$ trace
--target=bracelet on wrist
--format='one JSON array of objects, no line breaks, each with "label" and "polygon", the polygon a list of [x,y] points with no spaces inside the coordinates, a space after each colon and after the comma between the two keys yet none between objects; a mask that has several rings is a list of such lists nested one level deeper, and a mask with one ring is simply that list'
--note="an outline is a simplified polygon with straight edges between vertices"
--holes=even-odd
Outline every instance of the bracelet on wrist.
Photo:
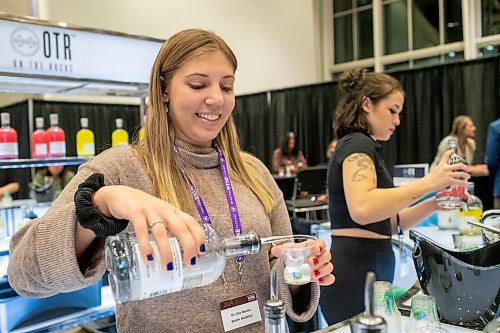
[{"label": "bracelet on wrist", "polygon": [[99,237],[105,237],[118,234],[126,228],[128,224],[128,220],[120,219],[116,219],[112,217],[105,217],[93,203],[93,196],[101,187],[105,186],[104,181],[104,175],[100,173],[94,173],[79,185],[74,197],[76,215],[79,224],[84,228],[91,230]]}]

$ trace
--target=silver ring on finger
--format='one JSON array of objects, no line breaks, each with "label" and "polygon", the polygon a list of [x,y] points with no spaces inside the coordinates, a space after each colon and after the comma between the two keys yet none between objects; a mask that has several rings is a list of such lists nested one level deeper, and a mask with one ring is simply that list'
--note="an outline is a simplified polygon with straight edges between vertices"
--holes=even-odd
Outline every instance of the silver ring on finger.
[{"label": "silver ring on finger", "polygon": [[154,226],[154,225],[159,224],[163,224],[163,221],[161,220],[153,220],[148,222],[149,226],[150,231]]}]

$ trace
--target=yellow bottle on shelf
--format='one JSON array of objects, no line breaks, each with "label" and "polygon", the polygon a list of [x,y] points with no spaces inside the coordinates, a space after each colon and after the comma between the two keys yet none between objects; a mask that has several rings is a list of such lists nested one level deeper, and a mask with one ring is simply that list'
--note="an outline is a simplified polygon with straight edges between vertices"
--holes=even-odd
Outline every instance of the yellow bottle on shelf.
[{"label": "yellow bottle on shelf", "polygon": [[123,145],[128,145],[129,143],[129,137],[127,132],[123,127],[123,119],[118,117],[115,121],[116,128],[112,133],[112,145],[113,147]]},{"label": "yellow bottle on shelf", "polygon": [[95,141],[94,134],[88,127],[88,122],[89,124],[88,118],[81,118],[80,120],[81,128],[76,135],[77,149],[77,153],[78,157],[82,158],[95,156]]},{"label": "yellow bottle on shelf", "polygon": [[141,141],[144,137],[144,127],[141,127],[139,131],[139,138]]},{"label": "yellow bottle on shelf", "polygon": [[142,140],[144,137],[146,120],[146,116],[144,114],[143,119],[142,125],[139,131],[139,140]]}]

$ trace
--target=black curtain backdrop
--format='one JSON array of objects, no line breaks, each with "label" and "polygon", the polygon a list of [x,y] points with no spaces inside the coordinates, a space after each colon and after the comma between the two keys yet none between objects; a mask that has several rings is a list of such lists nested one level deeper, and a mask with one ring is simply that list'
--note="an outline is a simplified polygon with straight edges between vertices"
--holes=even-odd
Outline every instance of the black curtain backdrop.
[{"label": "black curtain backdrop", "polygon": [[333,136],[332,125],[332,111],[335,106],[336,88],[334,83],[325,83],[323,84],[313,85],[304,87],[271,91],[271,114],[269,126],[269,136],[274,137],[274,144],[272,148],[277,147],[281,142],[286,132],[291,131],[295,133],[297,142],[301,148],[307,160],[309,165],[314,165],[321,164],[326,162],[326,149]]},{"label": "black curtain backdrop", "polygon": [[[500,117],[500,71],[500,57],[492,57],[477,60],[395,72],[390,73],[401,81],[406,92],[406,98],[400,126],[391,140],[383,144],[383,154],[390,171],[393,164],[422,163],[432,163],[439,141],[450,132],[454,117],[463,114],[471,116],[477,128],[476,137],[477,149],[475,157],[476,163],[483,163],[487,127],[490,122]],[[237,97],[237,110],[235,118],[244,148],[255,147],[254,154],[270,168],[272,151],[278,146],[286,131],[294,131],[310,165],[326,163],[326,147],[333,136],[332,123],[334,110],[340,96],[335,82],[328,83],[271,91],[268,106],[264,102],[264,93]]]},{"label": "black curtain backdrop", "polygon": [[237,126],[242,150],[246,151],[259,157],[265,163],[269,162],[265,158],[269,148],[273,143],[265,130],[267,128],[266,124],[268,124],[270,114],[268,100],[268,93],[264,93],[260,93],[241,96],[236,98],[236,105],[233,113],[233,117]]}]

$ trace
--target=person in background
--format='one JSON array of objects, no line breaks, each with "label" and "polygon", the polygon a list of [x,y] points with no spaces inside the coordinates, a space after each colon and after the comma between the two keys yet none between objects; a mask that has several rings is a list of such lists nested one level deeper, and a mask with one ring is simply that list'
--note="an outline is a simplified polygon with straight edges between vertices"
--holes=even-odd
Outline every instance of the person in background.
[{"label": "person in background", "polygon": [[[199,223],[210,221],[223,237],[253,230],[262,237],[274,235],[291,235],[291,226],[285,202],[270,172],[257,158],[241,151],[232,114],[235,106],[234,84],[237,65],[236,57],[225,41],[212,32],[196,29],[190,29],[179,32],[165,41],[154,62],[150,78],[148,116],[143,139],[130,146],[121,146],[108,149],[80,166],[77,174],[43,216],[32,221],[13,236],[10,245],[9,282],[20,295],[42,297],[85,287],[101,279],[106,267],[104,252],[104,238],[126,230],[136,234],[142,260],[147,263],[160,262],[163,269],[171,271],[175,267],[169,244],[169,237],[177,238],[183,250],[183,265],[196,265],[198,255],[204,252],[205,235]],[[223,277],[211,284],[178,292],[116,305],[118,332],[224,332],[220,302],[227,303],[255,292],[259,310],[270,297],[269,282],[271,270],[277,270],[280,298],[285,302],[288,315],[295,321],[307,321],[315,312],[319,296],[319,286],[333,283],[331,256],[322,240],[313,241],[308,262],[315,274],[310,283],[300,286],[288,286],[283,279],[282,245],[245,257],[244,263],[228,258]],[[264,332],[264,324],[262,320],[235,328],[232,332]],[[149,236],[153,239],[158,250],[154,251]]]},{"label": "person in background", "polygon": [[431,169],[437,165],[445,151],[447,150],[449,140],[452,138],[456,138],[459,142],[457,152],[467,163],[469,166],[468,170],[473,176],[480,175],[487,175],[488,171],[485,164],[481,164],[473,165],[476,148],[475,138],[476,128],[471,117],[466,115],[460,115],[455,117],[452,126],[451,132],[444,138],[440,142],[433,162],[431,165]]},{"label": "person in background", "polygon": [[410,207],[414,203],[426,195],[446,188],[451,185],[466,187],[470,175],[464,170],[468,167],[463,164],[448,165],[447,161],[452,151],[445,152],[440,162],[428,175],[415,181],[396,188],[382,158],[380,141],[388,141],[394,133],[399,123],[405,97],[403,89],[399,81],[385,73],[369,72],[364,69],[354,69],[342,74],[339,81],[339,86],[342,96],[335,110],[334,131],[339,141],[328,167],[329,214],[331,221],[332,244],[331,251],[334,255],[332,261],[335,266],[336,282],[332,285],[321,288],[320,305],[326,320],[331,325],[356,315],[364,310],[364,300],[363,293],[365,277],[368,271],[375,272],[377,280],[393,282],[395,261],[390,237],[400,229],[407,229],[414,225],[435,210],[435,197],[427,199]]},{"label": "person in background", "polygon": [[54,199],[56,199],[71,180],[75,176],[74,172],[68,169],[63,165],[50,165],[43,169],[36,172],[31,184],[37,187],[43,187],[45,183],[45,177],[50,177],[52,181],[52,185],[54,189]]},{"label": "person in background", "polygon": [[300,149],[296,142],[295,134],[292,132],[287,132],[280,146],[274,150],[272,158],[272,166],[273,172],[277,173],[284,172],[288,169],[289,172],[293,174],[297,173],[298,171],[307,167],[307,161],[304,156],[303,152]]},{"label": "person in background", "polygon": [[493,191],[494,203],[494,209],[500,209],[500,119],[497,119],[489,124],[487,135],[485,158],[485,162],[488,168],[490,174],[494,179]]},{"label": "person in background", "polygon": [[4,196],[7,201],[12,200],[12,195],[20,190],[19,178],[15,171],[11,169],[2,169],[0,172],[0,200],[3,200]]},{"label": "person in background", "polygon": [[329,144],[327,148],[326,155],[328,160],[330,159],[334,152],[336,148],[337,144],[337,139],[333,139]]},{"label": "person in background", "polygon": [[0,187],[0,200],[3,200],[4,197],[8,197],[12,198],[12,196],[11,195],[16,192],[19,191],[19,183],[17,182],[12,182]]}]

